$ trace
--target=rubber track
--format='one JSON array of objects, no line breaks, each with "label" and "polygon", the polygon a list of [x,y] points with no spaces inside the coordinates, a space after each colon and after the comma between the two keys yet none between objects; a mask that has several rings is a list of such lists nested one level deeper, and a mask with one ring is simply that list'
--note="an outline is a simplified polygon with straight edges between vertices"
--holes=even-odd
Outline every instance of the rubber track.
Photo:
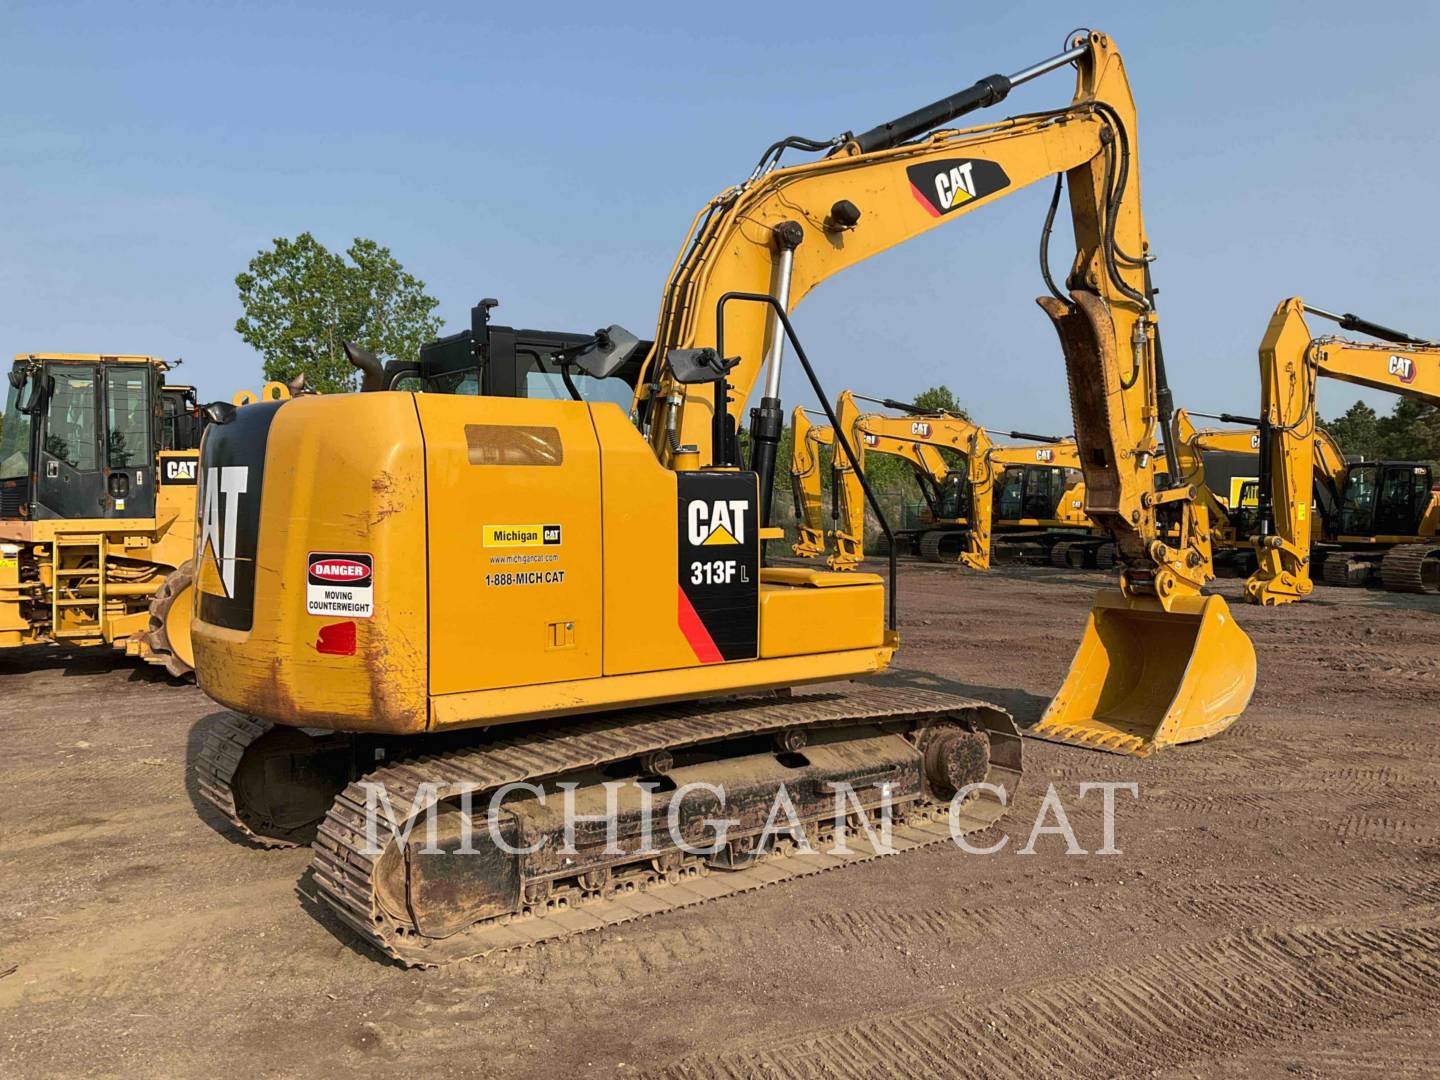
[{"label": "rubber track", "polygon": [[1423,594],[1433,590],[1427,589],[1423,575],[1423,568],[1428,559],[1440,560],[1440,547],[1435,544],[1421,543],[1397,545],[1385,553],[1381,563],[1381,577],[1384,588],[1389,591]]},{"label": "rubber track", "polygon": [[961,1077],[1152,1074],[1158,1068],[1214,1058],[1219,1052],[1366,1017],[1385,1017],[1403,1009],[1432,1006],[1440,997],[1440,932],[1432,907],[1339,927],[1300,926],[1249,930],[1170,950],[1140,961],[995,994],[965,996],[946,1005],[871,1017],[837,1031],[786,1039],[761,1049],[682,1060],[655,1074],[674,1078],[727,1077],[805,1078],[915,1075]]},{"label": "rubber track", "polygon": [[[442,941],[425,941],[399,933],[378,904],[373,873],[381,857],[365,854],[366,783],[383,782],[394,808],[409,807],[412,817],[464,786],[483,792],[508,783],[536,780],[652,752],[795,727],[900,719],[940,718],[978,711],[1009,717],[986,702],[926,691],[868,688],[836,695],[803,695],[756,705],[684,706],[644,711],[643,718],[600,719],[483,748],[417,758],[375,770],[340,794],[317,832],[312,869],[322,897],[347,925],[384,953],[412,966],[430,966],[527,946],[659,914],[882,856],[859,835],[849,838],[850,854],[796,853],[765,858],[746,870],[715,875],[691,873],[674,883],[610,893],[603,898],[552,912],[507,916],[472,927]],[[950,840],[949,821],[943,818],[895,827],[892,837],[893,853]],[[1003,816],[1006,806],[986,792],[963,808],[958,819],[965,834],[989,827]],[[993,763],[990,778],[1014,798],[1020,772]],[[377,847],[385,851],[395,834],[383,814],[377,822]],[[440,785],[428,801],[419,799],[421,783]]]},{"label": "rubber track", "polygon": [[194,766],[199,793],[252,843],[263,848],[274,849],[298,846],[292,842],[260,835],[252,831],[239,815],[233,799],[231,782],[246,748],[271,729],[273,725],[234,713],[226,713],[203,737]]}]

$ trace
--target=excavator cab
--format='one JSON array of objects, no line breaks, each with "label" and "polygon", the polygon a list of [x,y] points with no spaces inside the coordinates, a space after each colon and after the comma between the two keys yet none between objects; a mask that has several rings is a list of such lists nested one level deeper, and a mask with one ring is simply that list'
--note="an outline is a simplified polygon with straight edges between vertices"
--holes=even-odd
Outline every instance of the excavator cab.
[{"label": "excavator cab", "polygon": [[[458,395],[557,400],[569,400],[573,397],[565,381],[565,366],[570,368],[571,381],[583,401],[610,401],[629,409],[644,355],[652,345],[614,326],[604,331],[609,344],[597,347],[597,335],[515,328],[491,323],[490,312],[499,302],[488,298],[471,309],[471,328],[422,345],[418,364],[387,365],[377,387]],[[609,362],[600,367],[591,362],[602,355]]]},{"label": "excavator cab", "polygon": [[1371,462],[1351,465],[1348,470],[1340,504],[1336,513],[1337,533],[1342,537],[1416,536],[1429,504],[1434,479],[1431,465],[1412,462]]}]

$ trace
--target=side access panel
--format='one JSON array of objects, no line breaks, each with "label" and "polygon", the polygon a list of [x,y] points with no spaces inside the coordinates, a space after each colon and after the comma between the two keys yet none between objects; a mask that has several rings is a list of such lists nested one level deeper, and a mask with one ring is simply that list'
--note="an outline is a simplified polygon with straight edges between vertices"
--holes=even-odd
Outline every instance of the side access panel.
[{"label": "side access panel", "polygon": [[591,408],[600,445],[604,500],[605,598],[605,675],[671,670],[755,658],[758,654],[759,550],[755,475],[748,472],[671,472],[657,463],[652,450],[617,406],[599,403]]},{"label": "side access panel", "polygon": [[578,402],[421,394],[415,397],[425,438],[430,612],[430,692],[435,695],[583,679],[601,675],[602,637],[601,600],[600,455],[588,405]]}]

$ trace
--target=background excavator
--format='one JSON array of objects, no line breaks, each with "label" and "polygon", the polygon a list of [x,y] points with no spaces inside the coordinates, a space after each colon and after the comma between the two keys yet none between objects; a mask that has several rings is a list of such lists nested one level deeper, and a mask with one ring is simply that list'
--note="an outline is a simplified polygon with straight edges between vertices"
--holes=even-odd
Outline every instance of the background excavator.
[{"label": "background excavator", "polygon": [[[0,648],[39,644],[93,645],[110,644],[180,677],[191,671],[190,620],[193,605],[191,563],[195,540],[198,449],[206,416],[192,387],[166,383],[167,363],[151,356],[46,353],[17,356],[11,369],[0,441]],[[265,391],[271,401],[290,397],[286,386],[274,382]],[[241,393],[236,402],[257,400],[254,394]]]},{"label": "background excavator", "polygon": [[792,550],[797,557],[812,559],[824,556],[827,548],[822,480],[822,447],[833,445],[834,430],[830,426],[813,424],[805,407],[797,406],[792,415],[792,454],[791,469],[792,499],[796,522],[797,538]]},{"label": "background excavator", "polygon": [[[1246,598],[1256,604],[1275,605],[1302,599],[1312,593],[1316,562],[1322,562],[1325,582],[1338,585],[1361,584],[1378,576],[1385,588],[1405,592],[1440,592],[1440,498],[1435,467],[1427,462],[1381,461],[1349,464],[1317,422],[1316,387],[1319,378],[1331,378],[1440,405],[1440,347],[1350,314],[1337,315],[1290,297],[1276,308],[1260,346],[1261,400],[1258,529],[1253,539],[1258,567],[1246,584]],[[1381,339],[1363,343],[1334,336],[1313,337],[1305,320],[1306,312],[1338,322],[1343,329]],[[1323,514],[1317,531],[1314,509],[1317,505]]]},{"label": "background excavator", "polygon": [[[988,570],[999,544],[1015,559],[1025,555],[1046,559],[1053,545],[1071,541],[1079,549],[1087,533],[1099,533],[1083,515],[1083,485],[1074,440],[1010,431],[1010,437],[1045,443],[1043,447],[996,447],[986,429],[965,418],[940,410],[926,410],[888,399],[864,399],[848,390],[841,393],[835,412],[858,450],[861,465],[870,452],[897,456],[911,463],[929,512],[926,520],[892,530],[900,551],[938,562],[958,562],[972,569]],[[864,559],[864,493],[849,463],[835,458],[833,468],[835,552],[828,562],[833,569],[852,569]],[[860,411],[859,399],[906,412],[904,417]],[[818,484],[818,474],[800,474],[805,462],[791,462],[798,485]],[[942,451],[956,454],[964,465],[953,469]],[[812,490],[804,502],[807,512],[818,502]],[[1108,535],[1099,536],[1096,544],[1110,544]]]},{"label": "background excavator", "polygon": [[1198,501],[1206,507],[1212,531],[1212,557],[1216,566],[1227,566],[1233,573],[1247,575],[1254,569],[1252,538],[1254,534],[1258,503],[1259,431],[1254,427],[1239,429],[1195,428],[1186,409],[1176,409],[1177,454],[1185,482],[1196,488]]},{"label": "background excavator", "polygon": [[[201,746],[202,790],[241,827],[274,843],[314,838],[314,879],[323,900],[367,941],[407,963],[432,963],[584,931],[817,871],[830,859],[761,844],[764,811],[782,786],[796,799],[797,831],[822,833],[834,813],[828,785],[852,780],[864,815],[878,812],[882,779],[909,848],[994,822],[1019,775],[1019,738],[1003,710],[967,699],[887,687],[759,700],[720,698],[880,673],[896,651],[895,590],[873,575],[763,566],[782,413],[779,391],[784,353],[793,352],[851,464],[856,458],[788,316],[820,280],[1046,177],[1066,176],[1078,250],[1067,284],[1040,302],[1061,333],[1091,516],[1114,533],[1122,569],[1118,589],[1099,595],[1070,674],[1039,727],[1043,735],[1134,754],[1215,734],[1242,712],[1255,682],[1254,650],[1218,596],[1201,596],[1192,489],[1157,485],[1157,436],[1172,421],[1140,212],[1134,109],[1119,54],[1104,33],[1076,33],[1060,54],[1008,77],[999,75],[862,134],[776,142],[745,181],[722,192],[698,214],[670,275],[650,348],[616,326],[552,353],[572,401],[371,392],[252,406],[205,433],[201,501],[220,500],[233,527],[199,547],[195,655],[202,688],[236,713]],[[541,798],[565,780],[574,806],[603,813],[611,790],[628,839],[646,789],[683,835],[703,838],[714,800],[671,800],[692,781],[725,784],[730,836],[699,855],[660,835],[615,854],[593,833],[562,852],[560,801]],[[1012,86],[1073,64],[1079,75],[1070,105],[956,132],[940,125],[1002,99]],[[572,371],[606,382],[643,353],[631,410],[581,398]],[[466,834],[460,792],[492,797],[514,783],[500,813],[506,844]],[[403,815],[366,837],[366,796],[381,783]],[[954,831],[941,819],[954,792],[987,776],[994,785],[960,808]],[[474,384],[483,385],[491,343],[478,333],[468,343]],[[753,390],[763,385],[742,468],[736,435]],[[414,824],[438,805],[436,845]],[[782,169],[778,157],[790,148],[822,155]],[[854,859],[878,855],[853,836]]]}]

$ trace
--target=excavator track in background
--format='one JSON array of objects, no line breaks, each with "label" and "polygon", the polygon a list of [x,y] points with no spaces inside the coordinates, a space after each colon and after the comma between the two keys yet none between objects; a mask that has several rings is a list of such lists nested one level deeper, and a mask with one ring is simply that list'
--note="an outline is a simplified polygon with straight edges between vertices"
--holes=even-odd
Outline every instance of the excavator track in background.
[{"label": "excavator track in background", "polygon": [[[376,769],[336,798],[315,840],[313,871],[321,896],[348,925],[378,949],[408,965],[430,966],[570,936],[942,841],[952,836],[948,798],[965,783],[984,781],[1004,791],[982,790],[954,811],[957,835],[985,829],[1001,818],[1021,779],[1021,736],[1006,712],[983,702],[924,691],[869,688],[853,692],[674,706],[597,719],[566,729],[541,731],[477,748],[427,755]],[[663,757],[684,780],[687,757],[709,781],[727,778],[749,798],[706,808],[687,820],[687,842],[700,847],[705,841],[689,827],[709,816],[742,818],[726,846],[704,857],[672,848],[605,855],[582,839],[574,860],[540,853],[505,857],[477,825],[478,853],[464,861],[425,851],[424,815],[436,806],[438,849],[453,852],[463,842],[455,796],[469,789],[478,818],[489,794],[508,784],[553,784],[565,775],[593,778],[575,793],[576,803],[601,789],[594,778],[623,776],[626,763],[639,764],[631,780],[663,780],[647,767]],[[848,854],[832,854],[824,825],[834,820],[834,796],[822,784],[845,779],[860,794],[883,777],[897,780],[891,850],[878,849],[866,838],[852,804]],[[776,775],[783,775],[787,793],[801,792],[796,808],[814,851],[805,852],[789,838],[760,853],[753,846],[772,800]],[[554,813],[531,798],[506,825],[512,847],[533,846]],[[367,839],[366,800],[378,782],[404,821],[398,838],[393,820],[377,814],[373,848]]]},{"label": "excavator track in background", "polygon": [[1336,550],[1327,554],[1322,565],[1323,578],[1326,584],[1333,587],[1359,587],[1365,585],[1371,576],[1374,564],[1373,560],[1355,556],[1343,550]]},{"label": "excavator track in background", "polygon": [[1385,552],[1380,565],[1380,575],[1385,589],[1389,591],[1416,593],[1440,593],[1440,544],[1434,543],[1399,544]]},{"label": "excavator track in background", "polygon": [[1071,541],[1062,541],[1055,544],[1051,549],[1049,558],[1050,564],[1054,567],[1062,569],[1080,569],[1086,567],[1085,549]]},{"label": "excavator track in background", "polygon": [[965,532],[953,529],[936,529],[925,532],[920,538],[919,549],[921,557],[930,562],[947,563],[959,563],[961,553],[965,550],[966,538]]}]

